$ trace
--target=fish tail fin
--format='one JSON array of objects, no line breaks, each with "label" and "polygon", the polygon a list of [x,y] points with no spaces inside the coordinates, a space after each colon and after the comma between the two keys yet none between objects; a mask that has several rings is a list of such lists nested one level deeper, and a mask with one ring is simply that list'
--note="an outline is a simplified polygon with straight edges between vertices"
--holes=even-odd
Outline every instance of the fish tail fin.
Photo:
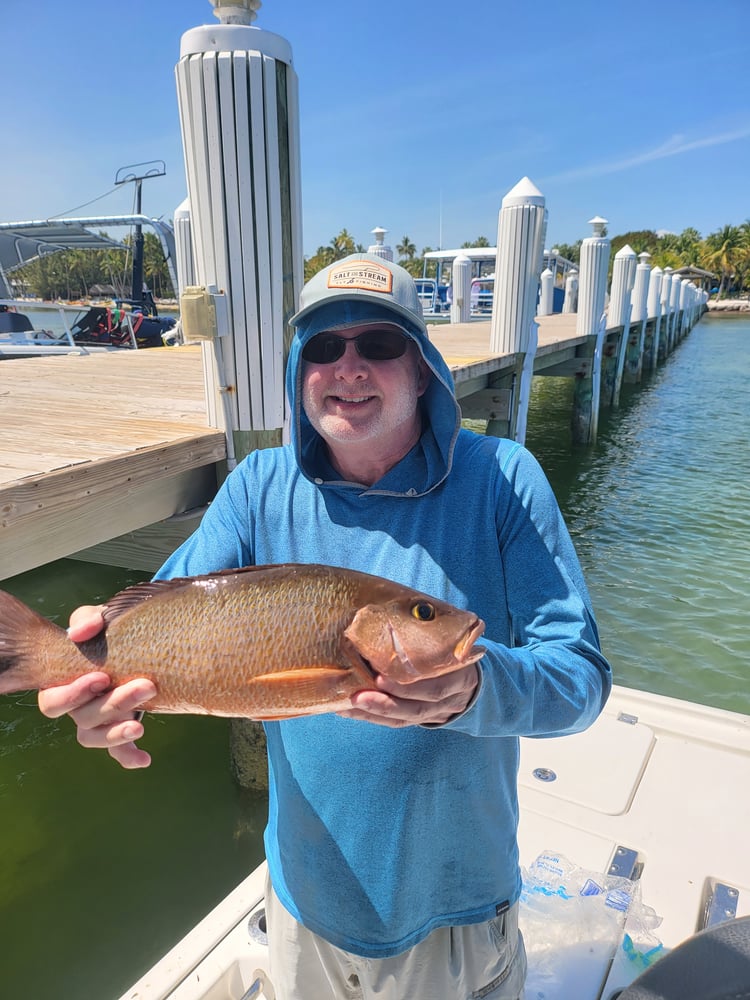
[{"label": "fish tail fin", "polygon": [[63,630],[15,597],[0,589],[0,695],[39,687],[42,682],[39,639],[42,633],[52,631],[63,634]]}]

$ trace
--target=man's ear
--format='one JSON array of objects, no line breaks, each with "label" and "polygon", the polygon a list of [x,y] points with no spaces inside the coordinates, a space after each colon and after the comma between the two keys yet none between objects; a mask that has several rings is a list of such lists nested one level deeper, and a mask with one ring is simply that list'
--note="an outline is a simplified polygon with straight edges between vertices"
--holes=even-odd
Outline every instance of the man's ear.
[{"label": "man's ear", "polygon": [[429,384],[432,374],[431,370],[420,354],[418,358],[418,368],[417,387],[418,395],[422,396]]}]

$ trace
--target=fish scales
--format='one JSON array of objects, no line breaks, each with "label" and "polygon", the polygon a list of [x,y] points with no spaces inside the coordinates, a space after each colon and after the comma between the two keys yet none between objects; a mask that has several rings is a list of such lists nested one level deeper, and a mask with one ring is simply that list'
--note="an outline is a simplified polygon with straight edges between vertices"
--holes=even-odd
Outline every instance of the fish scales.
[{"label": "fish scales", "polygon": [[374,686],[374,670],[407,683],[474,663],[483,653],[474,643],[484,628],[476,616],[382,578],[329,566],[285,564],[232,570],[204,576],[136,585],[112,597],[105,609],[106,631],[88,642],[73,644],[63,631],[8,594],[0,593],[0,692],[63,684],[92,669],[106,670],[115,686],[137,677],[150,677],[157,686],[158,696],[145,706],[148,711],[200,713],[268,719],[348,708],[353,692]]}]

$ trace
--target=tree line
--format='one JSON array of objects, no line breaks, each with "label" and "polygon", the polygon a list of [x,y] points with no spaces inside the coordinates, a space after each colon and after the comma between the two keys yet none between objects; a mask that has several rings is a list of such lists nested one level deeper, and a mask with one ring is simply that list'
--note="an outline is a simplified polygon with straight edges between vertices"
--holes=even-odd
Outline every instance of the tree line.
[{"label": "tree line", "polygon": [[[10,275],[12,282],[21,293],[47,300],[69,300],[86,299],[97,295],[97,286],[110,286],[117,297],[130,299],[132,267],[132,239],[129,235],[123,241],[126,249],[112,248],[97,250],[67,250],[41,256]],[[144,238],[144,280],[156,298],[171,298],[175,295],[160,241],[154,233],[145,233]]]},{"label": "tree line", "polygon": [[[716,275],[718,296],[743,294],[750,283],[750,219],[739,225],[727,225],[704,237],[694,228],[687,228],[681,234],[666,233],[658,234],[651,230],[631,231],[611,238],[610,269],[616,253],[627,244],[638,254],[646,252],[651,255],[650,266],[678,268],[693,265]],[[89,298],[96,286],[113,286],[118,297],[130,297],[131,237],[126,237],[124,250],[112,248],[98,251],[70,250],[47,255],[28,264],[13,274],[13,282],[23,293],[48,300]],[[151,232],[144,235],[144,280],[156,298],[172,298],[174,293],[159,239]],[[304,273],[306,281],[324,267],[352,253],[366,250],[344,228],[325,245],[319,246],[315,253],[305,259]],[[395,247],[399,263],[414,276],[436,277],[436,261],[428,261],[425,269],[424,256],[434,248],[425,247],[420,251],[406,234]],[[582,239],[573,244],[560,243],[555,248],[561,256],[578,264]],[[461,248],[492,246],[486,236],[462,243]]]},{"label": "tree line", "polygon": [[[624,246],[629,245],[637,255],[646,252],[651,255],[650,265],[676,269],[691,265],[716,275],[719,298],[728,294],[740,295],[750,285],[750,219],[737,226],[727,225],[704,237],[693,227],[686,228],[681,234],[667,233],[658,234],[651,230],[631,231],[611,238],[610,271],[616,254]],[[355,242],[347,230],[343,230],[305,260],[305,280],[327,265],[351,253],[364,251],[365,247]],[[405,235],[395,247],[399,263],[415,277],[435,277],[437,269],[436,261],[425,261],[425,256],[433,247],[424,247],[419,254],[411,238]],[[581,239],[573,244],[561,243],[554,247],[558,254],[576,264],[580,262]],[[492,246],[486,236],[462,243],[461,249]]]}]

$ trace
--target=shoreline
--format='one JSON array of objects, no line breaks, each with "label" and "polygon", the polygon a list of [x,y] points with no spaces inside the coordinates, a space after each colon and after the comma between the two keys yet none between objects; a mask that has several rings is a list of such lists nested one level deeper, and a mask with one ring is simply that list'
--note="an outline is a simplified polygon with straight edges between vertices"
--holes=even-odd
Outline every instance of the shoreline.
[{"label": "shoreline", "polygon": [[706,304],[708,312],[712,314],[733,314],[746,312],[750,312],[750,299],[734,299],[730,300],[708,301]]}]

